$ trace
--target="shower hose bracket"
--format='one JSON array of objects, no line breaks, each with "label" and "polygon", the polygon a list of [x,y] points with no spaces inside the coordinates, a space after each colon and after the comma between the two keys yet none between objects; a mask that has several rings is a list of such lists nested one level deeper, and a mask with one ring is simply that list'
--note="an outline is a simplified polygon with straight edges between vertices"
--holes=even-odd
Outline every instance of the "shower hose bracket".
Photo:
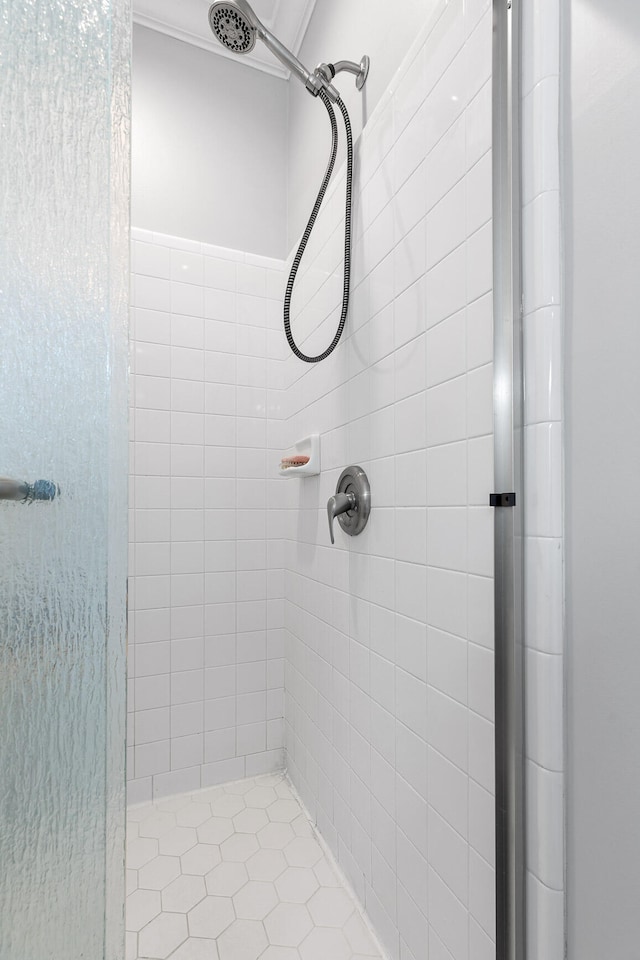
[{"label": "shower hose bracket", "polygon": [[356,76],[356,86],[359,91],[362,90],[367,79],[370,67],[370,59],[368,55],[364,55],[361,59],[359,63],[347,60],[341,60],[334,63],[322,63],[317,66],[314,72],[314,76],[319,77],[321,81],[331,86],[331,83],[337,74],[341,72],[347,72]]}]

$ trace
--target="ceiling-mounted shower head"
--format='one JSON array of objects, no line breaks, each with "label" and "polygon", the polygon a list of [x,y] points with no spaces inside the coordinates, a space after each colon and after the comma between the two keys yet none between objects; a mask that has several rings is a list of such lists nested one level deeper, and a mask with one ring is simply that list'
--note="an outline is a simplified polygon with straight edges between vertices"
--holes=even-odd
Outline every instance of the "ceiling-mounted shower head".
[{"label": "ceiling-mounted shower head", "polygon": [[239,8],[234,3],[216,2],[209,8],[209,22],[212,31],[221,44],[234,53],[241,54],[247,54],[254,48],[257,34],[256,28]]}]

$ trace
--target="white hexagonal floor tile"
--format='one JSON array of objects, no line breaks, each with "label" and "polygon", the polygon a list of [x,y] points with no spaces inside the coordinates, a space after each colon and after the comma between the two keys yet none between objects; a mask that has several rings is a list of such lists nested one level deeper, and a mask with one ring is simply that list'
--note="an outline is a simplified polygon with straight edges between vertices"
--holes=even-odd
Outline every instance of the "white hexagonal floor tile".
[{"label": "white hexagonal floor tile", "polygon": [[255,785],[255,780],[252,778],[248,778],[244,780],[232,782],[224,785],[222,789],[224,793],[240,796],[245,796]]},{"label": "white hexagonal floor tile", "polygon": [[274,789],[270,787],[259,786],[255,786],[244,796],[246,807],[264,809],[277,800],[277,795]]},{"label": "white hexagonal floor tile", "polygon": [[300,954],[296,948],[270,945],[264,953],[260,956],[260,960],[300,960]]},{"label": "white hexagonal floor tile", "polygon": [[266,826],[269,822],[268,818],[264,810],[258,809],[246,809],[237,814],[233,819],[234,828],[238,832],[255,834],[262,828]]},{"label": "white hexagonal floor tile", "polygon": [[185,913],[189,911],[206,896],[206,889],[203,877],[183,875],[178,877],[162,891],[162,907],[164,911]]},{"label": "white hexagonal floor tile", "polygon": [[276,849],[281,850],[290,842],[296,838],[290,824],[271,822],[257,832],[258,840],[261,846],[268,849]]},{"label": "white hexagonal floor tile", "polygon": [[234,832],[233,821],[229,818],[212,817],[197,828],[197,834],[200,843],[205,843],[219,845],[225,840],[232,836]]},{"label": "white hexagonal floor tile", "polygon": [[315,927],[299,947],[302,960],[325,960],[329,957],[333,960],[351,960],[352,956],[351,948],[341,931],[329,928]]},{"label": "white hexagonal floor tile", "polygon": [[312,826],[305,814],[302,813],[292,821],[291,826],[296,836],[301,837],[313,837],[314,835]]},{"label": "white hexagonal floor tile", "polygon": [[276,889],[281,900],[286,902],[297,903],[306,903],[319,888],[319,883],[312,870],[308,868],[294,867],[288,867],[275,882]]},{"label": "white hexagonal floor tile", "polygon": [[149,890],[135,890],[126,900],[126,930],[136,933],[161,912],[161,899],[159,891]]},{"label": "white hexagonal floor tile", "polygon": [[283,851],[287,862],[292,866],[313,867],[323,856],[321,847],[316,840],[309,838],[304,838],[300,837],[293,840]]},{"label": "white hexagonal floor tile", "polygon": [[175,814],[167,811],[156,810],[151,815],[140,822],[138,828],[140,837],[150,837],[159,838],[176,826]]},{"label": "white hexagonal floor tile", "polygon": [[287,864],[281,851],[273,850],[260,849],[246,861],[247,871],[252,880],[273,881],[283,873],[287,866]]},{"label": "white hexagonal floor tile", "polygon": [[128,816],[127,818],[126,823],[126,833],[127,841],[133,840],[139,836],[139,822],[135,820],[131,820]]},{"label": "white hexagonal floor tile", "polygon": [[267,813],[270,820],[274,822],[278,822],[289,823],[295,820],[300,814],[300,807],[296,800],[290,799],[278,799],[267,808]]},{"label": "white hexagonal floor tile", "polygon": [[125,936],[125,960],[138,960],[137,933],[127,932]]},{"label": "white hexagonal floor tile", "polygon": [[177,857],[159,856],[152,860],[139,870],[138,875],[139,888],[155,890],[161,890],[174,880],[180,873],[180,861]]},{"label": "white hexagonal floor tile", "polygon": [[276,945],[297,947],[313,928],[313,923],[305,906],[297,904],[285,903],[280,903],[266,918],[264,922],[269,942]]},{"label": "white hexagonal floor tile", "polygon": [[215,940],[189,937],[171,956],[169,960],[219,960],[219,956]]},{"label": "white hexagonal floor tile", "polygon": [[202,802],[210,804],[212,801],[217,799],[225,792],[223,786],[220,785],[216,786],[208,787],[200,790],[191,795],[191,800],[198,802]]},{"label": "white hexagonal floor tile", "polygon": [[159,838],[159,849],[161,854],[169,856],[180,856],[186,853],[190,849],[195,846],[198,841],[198,836],[195,829],[188,827],[180,827],[176,826]]},{"label": "white hexagonal floor tile", "polygon": [[324,857],[314,865],[313,871],[317,878],[321,886],[328,887],[340,887],[341,883],[336,874],[330,865],[326,857]]},{"label": "white hexagonal floor tile", "polygon": [[263,926],[259,921],[239,919],[232,923],[218,939],[218,949],[221,960],[258,960],[268,943]]},{"label": "white hexagonal floor tile", "polygon": [[158,840],[150,838],[136,838],[127,843],[127,866],[132,869],[138,870],[158,855]]},{"label": "white hexagonal floor tile", "polygon": [[283,780],[285,776],[284,771],[278,771],[270,774],[263,774],[255,778],[257,785],[266,786],[274,786]]},{"label": "white hexagonal floor tile", "polygon": [[211,803],[212,812],[214,816],[231,818],[239,813],[246,806],[244,800],[241,796],[224,793]]},{"label": "white hexagonal floor tile", "polygon": [[263,920],[279,902],[275,889],[272,883],[257,881],[250,881],[232,898],[236,914],[239,919]]},{"label": "white hexagonal floor tile", "polygon": [[367,927],[359,912],[355,912],[347,921],[343,928],[343,932],[346,938],[355,954],[370,957],[379,957],[379,952]]},{"label": "white hexagonal floor tile", "polygon": [[215,845],[202,843],[198,844],[181,857],[181,865],[182,873],[203,876],[207,874],[217,865],[221,862],[221,857],[219,847]]},{"label": "white hexagonal floor tile", "polygon": [[309,899],[308,908],[313,920],[317,926],[342,928],[355,909],[353,901],[343,889],[337,888],[321,888]]},{"label": "white hexagonal floor tile", "polygon": [[223,862],[214,868],[205,878],[208,894],[214,896],[232,897],[249,880],[245,864],[237,862]]},{"label": "white hexagonal floor tile", "polygon": [[176,821],[179,826],[194,827],[198,827],[211,817],[211,808],[209,804],[193,802],[179,810],[176,814]]},{"label": "white hexagonal floor tile", "polygon": [[135,891],[138,887],[138,875],[137,870],[127,869],[126,872],[126,896],[128,896]]},{"label": "white hexagonal floor tile", "polygon": [[154,801],[154,805],[156,808],[172,812],[176,812],[191,801],[189,795],[182,794],[180,795],[167,797]]},{"label": "white hexagonal floor tile", "polygon": [[143,805],[129,811],[127,846],[127,960],[372,960],[381,958],[368,928],[315,837],[310,821],[282,774],[257,777]]},{"label": "white hexagonal floor tile", "polygon": [[286,779],[282,778],[274,787],[275,791],[280,798],[287,799],[295,799],[294,795],[289,783]]},{"label": "white hexagonal floor tile", "polygon": [[220,845],[221,856],[224,861],[228,861],[245,862],[255,853],[259,850],[259,846],[256,837],[250,834],[235,834]]},{"label": "white hexagonal floor tile", "polygon": [[178,946],[187,939],[188,933],[186,917],[182,914],[162,913],[152,921],[138,934],[138,947],[139,957],[148,960],[166,960]]},{"label": "white hexagonal floor tile", "polygon": [[235,918],[231,898],[208,896],[188,912],[189,932],[191,936],[207,939],[217,939]]}]

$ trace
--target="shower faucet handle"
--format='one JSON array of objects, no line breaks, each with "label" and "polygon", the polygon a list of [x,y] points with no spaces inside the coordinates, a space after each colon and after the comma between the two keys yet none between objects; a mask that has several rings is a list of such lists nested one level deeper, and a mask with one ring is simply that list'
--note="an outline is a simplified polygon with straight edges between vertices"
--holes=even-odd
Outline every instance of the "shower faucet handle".
[{"label": "shower faucet handle", "polygon": [[334,544],[333,521],[337,517],[340,526],[344,532],[351,536],[355,536],[362,532],[368,522],[371,506],[370,485],[366,474],[360,466],[350,466],[343,471],[338,481],[335,495],[329,498],[327,506],[331,543]]},{"label": "shower faucet handle", "polygon": [[335,544],[333,528],[334,519],[343,514],[356,508],[356,497],[354,492],[344,493],[338,492],[329,498],[327,505],[327,509],[331,543]]}]

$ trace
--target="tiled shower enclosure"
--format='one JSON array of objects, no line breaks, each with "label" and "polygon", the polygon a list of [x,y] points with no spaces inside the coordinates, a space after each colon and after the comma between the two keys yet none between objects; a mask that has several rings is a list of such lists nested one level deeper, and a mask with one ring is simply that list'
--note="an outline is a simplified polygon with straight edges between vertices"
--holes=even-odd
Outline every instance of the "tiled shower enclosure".
[{"label": "tiled shower enclosure", "polygon": [[281,310],[282,263],[134,229],[132,245],[133,280],[132,345],[131,568],[136,577],[131,599],[129,725],[132,748],[129,759],[131,801],[193,789],[281,767],[283,762],[284,543],[267,532],[267,343],[273,344]]},{"label": "tiled shower enclosure", "polygon": [[171,956],[175,960],[245,960],[259,956],[268,960],[324,960],[329,957],[339,960],[380,960],[381,952],[355,898],[345,890],[331,859],[315,837],[313,829],[282,773],[240,781],[129,808],[127,950],[131,957]]},{"label": "tiled shower enclosure", "polygon": [[[353,297],[344,339],[330,359],[309,368],[290,355],[281,328],[281,302],[287,263],[136,229],[133,242],[133,563],[130,724],[131,802],[155,804],[161,822],[227,794],[215,785],[285,769],[309,816],[389,958],[479,960],[494,956],[493,519],[488,503],[493,474],[491,102],[492,23],[489,3],[439,3],[357,141]],[[331,338],[340,296],[344,170],[331,189],[301,269],[293,307],[297,341],[311,353]],[[360,463],[371,480],[373,508],[368,528],[358,538],[329,542],[325,504],[343,467]],[[244,918],[235,893],[228,893],[236,921],[264,926],[242,959],[301,960],[352,955],[324,943],[320,953],[297,943],[269,941],[268,914]],[[280,457],[312,433],[320,435],[321,475],[284,481],[277,475]],[[153,881],[155,860],[189,853],[162,853],[162,837],[149,835],[135,897],[152,912],[174,902]],[[212,894],[227,838],[216,837],[199,881],[179,881],[175,862],[170,884]],[[184,956],[152,938],[140,913],[135,932],[139,957]],[[171,924],[197,938],[188,907]],[[278,879],[255,892],[277,903]],[[349,945],[357,957],[374,954]],[[226,960],[223,932],[217,948]]]}]

